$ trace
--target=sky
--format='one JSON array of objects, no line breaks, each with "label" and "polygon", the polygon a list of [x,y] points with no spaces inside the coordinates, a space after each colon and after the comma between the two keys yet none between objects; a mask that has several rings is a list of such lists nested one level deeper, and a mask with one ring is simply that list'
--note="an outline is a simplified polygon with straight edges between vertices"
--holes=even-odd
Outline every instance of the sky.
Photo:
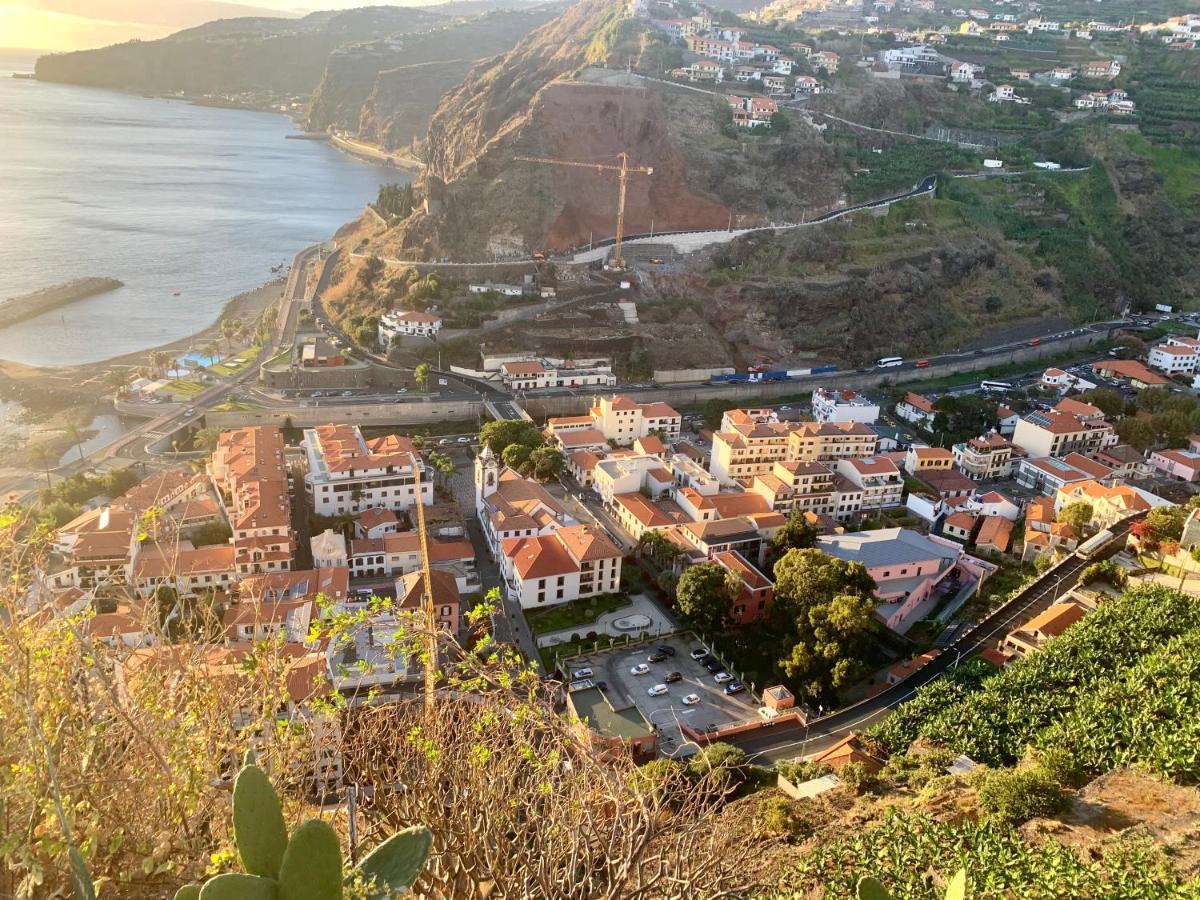
[{"label": "sky", "polygon": [[386,3],[386,0],[285,0],[247,0],[243,2],[220,0],[0,0],[0,47],[48,50],[70,50],[102,46],[135,38],[146,40],[162,37],[175,31],[220,18],[252,15],[301,15],[315,9],[333,9]]}]

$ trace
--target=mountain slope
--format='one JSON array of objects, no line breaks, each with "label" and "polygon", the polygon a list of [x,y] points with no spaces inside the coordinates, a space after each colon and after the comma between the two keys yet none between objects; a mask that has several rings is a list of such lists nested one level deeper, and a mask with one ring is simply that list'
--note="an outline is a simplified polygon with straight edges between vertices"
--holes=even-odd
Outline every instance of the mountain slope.
[{"label": "mountain slope", "polygon": [[722,96],[666,85],[625,71],[657,71],[668,50],[661,37],[640,20],[624,16],[624,6],[613,0],[582,0],[498,59],[477,68],[441,102],[420,150],[427,167],[420,188],[432,203],[383,237],[381,247],[406,255],[451,255],[463,258],[526,253],[539,247],[562,248],[612,236],[615,229],[617,186],[613,173],[524,161],[520,156],[612,164],[623,151],[634,166],[654,168],[652,176],[632,176],[627,194],[626,231],[723,228],[734,218],[743,223],[789,220],[808,207],[834,205],[840,198],[844,175],[831,150],[814,132],[799,128],[789,135],[753,138],[728,133],[729,109]]},{"label": "mountain slope", "polygon": [[300,19],[253,18],[224,20],[188,29],[157,41],[134,41],[97,49],[50,55],[39,58],[35,71],[40,80],[137,91],[205,94],[245,92],[259,90],[304,95],[316,89],[331,51],[348,43],[430,28],[448,20],[443,15],[425,10],[397,7],[371,7],[340,12],[318,12]]}]

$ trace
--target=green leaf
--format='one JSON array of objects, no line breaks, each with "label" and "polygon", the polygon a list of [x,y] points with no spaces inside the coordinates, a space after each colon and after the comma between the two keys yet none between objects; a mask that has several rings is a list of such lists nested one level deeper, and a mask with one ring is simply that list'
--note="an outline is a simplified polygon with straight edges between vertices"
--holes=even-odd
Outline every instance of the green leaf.
[{"label": "green leaf", "polygon": [[960,869],[954,876],[949,883],[945,895],[945,900],[965,900],[966,884],[966,869]]},{"label": "green leaf", "polygon": [[78,849],[73,845],[69,847],[68,854],[76,900],[95,900],[95,889],[86,862]]},{"label": "green leaf", "polygon": [[201,893],[201,886],[193,883],[180,887],[174,896],[174,900],[199,900]]},{"label": "green leaf", "polygon": [[432,832],[424,826],[412,826],[393,835],[378,846],[359,863],[357,868],[368,882],[374,879],[377,884],[395,890],[402,887],[411,887],[419,876],[429,855],[432,844]]},{"label": "green leaf", "polygon": [[233,819],[236,843],[243,866],[249,874],[272,878],[278,877],[288,838],[278,798],[266,774],[256,766],[246,766],[239,773],[235,782]]},{"label": "green leaf", "polygon": [[273,879],[241,873],[225,873],[216,876],[205,883],[199,894],[199,900],[278,900],[278,885]]},{"label": "green leaf", "polygon": [[871,876],[865,876],[858,881],[857,888],[857,894],[858,900],[892,900],[890,893],[879,880]]},{"label": "green leaf", "polygon": [[243,762],[243,767],[255,766],[257,762],[256,754],[253,747],[248,747],[244,753]]},{"label": "green leaf", "polygon": [[309,820],[296,829],[287,845],[279,875],[280,893],[282,900],[341,900],[343,883],[341,849],[336,833],[325,821]]}]

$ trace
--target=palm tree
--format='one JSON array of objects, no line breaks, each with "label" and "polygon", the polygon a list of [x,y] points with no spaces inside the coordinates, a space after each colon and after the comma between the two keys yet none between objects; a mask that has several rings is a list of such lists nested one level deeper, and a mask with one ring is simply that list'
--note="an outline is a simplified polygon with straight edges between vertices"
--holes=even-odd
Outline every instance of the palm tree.
[{"label": "palm tree", "polygon": [[421,386],[422,390],[426,390],[430,372],[430,366],[426,363],[421,363],[416,366],[414,370],[414,380]]},{"label": "palm tree", "polygon": [[64,430],[66,434],[75,445],[79,453],[81,463],[85,461],[85,457],[82,448],[82,444],[84,440],[84,433],[75,422],[72,421],[67,423]]},{"label": "palm tree", "polygon": [[29,447],[28,454],[30,462],[34,465],[43,468],[47,483],[48,490],[51,485],[51,478],[50,471],[52,466],[56,461],[56,457],[52,449],[48,443],[43,443]]},{"label": "palm tree", "polygon": [[228,351],[232,352],[232,341],[237,331],[239,323],[235,318],[224,318],[219,323],[218,327],[221,337],[225,339]]},{"label": "palm tree", "polygon": [[209,365],[213,364],[213,361],[216,360],[219,349],[219,344],[215,341],[210,341],[203,346],[202,352],[208,361]]}]

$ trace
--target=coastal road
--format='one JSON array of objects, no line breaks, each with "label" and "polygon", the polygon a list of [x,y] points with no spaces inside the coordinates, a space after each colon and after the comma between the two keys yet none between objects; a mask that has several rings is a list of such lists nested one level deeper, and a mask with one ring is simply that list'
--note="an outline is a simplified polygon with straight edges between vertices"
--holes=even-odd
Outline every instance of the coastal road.
[{"label": "coastal road", "polygon": [[1013,599],[999,608],[948,646],[934,659],[905,679],[873,697],[814,720],[807,725],[792,722],[725,739],[745,750],[752,762],[764,764],[813,754],[828,748],[853,731],[861,730],[888,715],[892,709],[912,697],[916,690],[955,668],[962,661],[996,644],[1003,636],[1042,612],[1076,586],[1081,571],[1095,561],[1113,556],[1122,547],[1133,523],[1140,519],[1140,514],[1112,528],[1114,538],[1103,551],[1086,560],[1071,556],[1041,576]]}]

